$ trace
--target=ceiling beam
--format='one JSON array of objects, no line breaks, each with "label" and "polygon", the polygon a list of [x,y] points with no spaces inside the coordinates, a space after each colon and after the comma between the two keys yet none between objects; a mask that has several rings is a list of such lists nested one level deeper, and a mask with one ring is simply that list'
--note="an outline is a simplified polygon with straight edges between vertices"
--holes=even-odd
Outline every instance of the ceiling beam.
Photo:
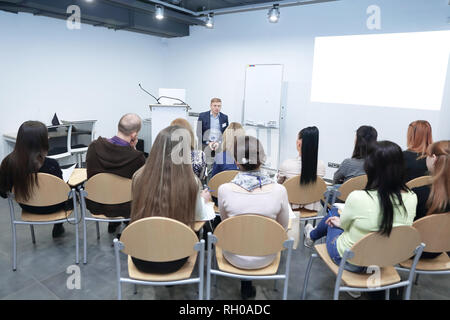
[{"label": "ceiling beam", "polygon": [[178,21],[174,21],[167,19],[161,21],[157,20],[154,16],[142,11],[136,11],[115,5],[108,4],[103,1],[97,1],[94,3],[87,3],[81,0],[24,0],[21,5],[16,5],[0,0],[0,9],[14,10],[14,12],[29,12],[35,14],[39,10],[39,15],[62,19],[67,19],[71,14],[67,14],[67,7],[73,4],[78,5],[81,9],[81,22],[93,25],[105,25],[117,30],[125,30],[132,31],[165,37],[177,37],[189,35],[189,25]]}]

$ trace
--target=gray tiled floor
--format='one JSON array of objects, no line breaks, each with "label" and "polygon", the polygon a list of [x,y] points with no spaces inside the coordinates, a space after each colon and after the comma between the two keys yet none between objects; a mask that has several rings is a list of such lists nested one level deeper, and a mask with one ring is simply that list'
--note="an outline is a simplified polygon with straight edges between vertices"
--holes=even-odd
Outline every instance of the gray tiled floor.
[{"label": "gray tiled floor", "polygon": [[[82,233],[80,227],[80,255],[81,289],[68,289],[67,283],[71,274],[66,273],[67,267],[75,263],[75,240],[74,226],[64,223],[66,231],[61,239],[52,239],[51,234],[52,226],[35,226],[36,244],[32,244],[29,226],[18,226],[18,267],[16,272],[12,272],[11,257],[11,230],[8,204],[6,200],[0,198],[0,299],[84,299],[88,300],[103,299],[115,299],[117,294],[115,279],[114,254],[112,245],[113,235],[107,233],[107,223],[100,224],[101,236],[99,240],[96,239],[94,222],[88,223],[88,265],[82,265]],[[171,299],[181,300],[197,298],[197,285],[191,285],[168,287],[138,287],[138,293],[134,294],[133,285],[123,284],[123,299]],[[443,275],[434,277],[422,275],[419,284],[413,288],[412,299],[450,299],[450,276]],[[308,290],[308,299],[332,299],[334,276],[320,260],[314,263]],[[293,253],[288,299],[300,299],[306,265],[311,251],[300,245]],[[212,290],[213,299],[235,300],[240,299],[240,285],[239,280],[217,277],[217,287]],[[274,291],[274,281],[255,281],[257,292],[256,299],[281,299],[282,283],[278,282],[278,290]],[[349,295],[342,293],[339,299],[352,300]],[[122,267],[126,268],[126,258],[122,256]],[[368,299],[364,293],[360,299]]]}]

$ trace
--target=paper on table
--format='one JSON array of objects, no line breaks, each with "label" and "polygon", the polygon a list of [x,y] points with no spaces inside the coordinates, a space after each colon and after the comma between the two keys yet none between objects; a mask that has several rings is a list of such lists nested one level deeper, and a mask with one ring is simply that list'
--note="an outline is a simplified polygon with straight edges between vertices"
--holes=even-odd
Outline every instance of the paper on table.
[{"label": "paper on table", "polygon": [[76,166],[76,164],[74,164],[74,165],[66,169],[61,169],[62,171],[63,176],[63,180],[67,183],[69,180]]},{"label": "paper on table", "polygon": [[215,219],[214,203],[212,202],[205,203],[203,197],[201,200],[204,207],[204,211],[206,214],[204,218],[200,220],[196,220],[199,221],[207,221]]}]

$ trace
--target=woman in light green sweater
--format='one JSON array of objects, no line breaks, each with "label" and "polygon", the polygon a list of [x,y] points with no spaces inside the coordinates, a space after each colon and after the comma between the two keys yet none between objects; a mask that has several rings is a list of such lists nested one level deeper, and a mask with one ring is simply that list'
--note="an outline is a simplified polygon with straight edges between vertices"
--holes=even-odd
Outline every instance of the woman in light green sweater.
[{"label": "woman in light green sweater", "polygon": [[[365,162],[365,170],[368,177],[368,181],[365,190],[353,191],[346,200],[345,206],[340,216],[336,209],[332,209],[327,216],[322,219],[318,226],[314,229],[309,224],[305,228],[305,245],[311,247],[314,241],[326,236],[327,251],[334,262],[339,265],[345,250],[350,249],[359,240],[371,232],[376,232],[389,237],[393,227],[405,225],[412,225],[416,212],[417,198],[416,194],[409,190],[404,183],[405,170],[402,150],[397,144],[387,141],[375,142]],[[365,272],[366,268],[346,263],[345,269],[352,272]]]}]

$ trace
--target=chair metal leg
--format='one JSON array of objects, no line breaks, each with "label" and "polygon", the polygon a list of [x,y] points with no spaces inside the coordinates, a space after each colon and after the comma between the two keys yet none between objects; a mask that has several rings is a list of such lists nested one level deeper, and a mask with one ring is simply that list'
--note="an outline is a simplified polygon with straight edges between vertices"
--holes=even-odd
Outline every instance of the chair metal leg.
[{"label": "chair metal leg", "polygon": [[16,271],[17,269],[17,252],[16,227],[15,223],[13,221],[12,226],[12,240],[13,266],[13,271]]},{"label": "chair metal leg", "polygon": [[99,222],[97,220],[96,223],[96,227],[97,235],[97,239],[100,239]]},{"label": "chair metal leg", "polygon": [[30,228],[32,240],[32,243],[34,244],[36,243],[35,236],[34,227],[31,223],[30,226]]},{"label": "chair metal leg", "polygon": [[137,284],[134,284],[134,293],[136,296],[137,292]]},{"label": "chair metal leg", "polygon": [[313,253],[315,254],[312,254],[308,262],[308,263],[305,276],[304,283],[303,291],[302,296],[302,300],[305,300],[307,287],[308,284],[311,267],[312,267],[313,259],[317,257],[317,254]]},{"label": "chair metal leg", "polygon": [[83,263],[86,264],[87,264],[87,230],[86,221],[84,218],[84,213],[83,215]]},{"label": "chair metal leg", "polygon": [[77,194],[75,190],[76,189],[72,189],[72,196],[74,209],[75,227],[75,233],[76,257],[75,261],[78,266],[79,263],[79,228],[78,213]]},{"label": "chair metal leg", "polygon": [[386,289],[385,292],[385,300],[390,300],[390,289]]},{"label": "chair metal leg", "polygon": [[421,274],[416,274],[415,280],[414,283],[416,285],[418,285],[419,275]]}]

